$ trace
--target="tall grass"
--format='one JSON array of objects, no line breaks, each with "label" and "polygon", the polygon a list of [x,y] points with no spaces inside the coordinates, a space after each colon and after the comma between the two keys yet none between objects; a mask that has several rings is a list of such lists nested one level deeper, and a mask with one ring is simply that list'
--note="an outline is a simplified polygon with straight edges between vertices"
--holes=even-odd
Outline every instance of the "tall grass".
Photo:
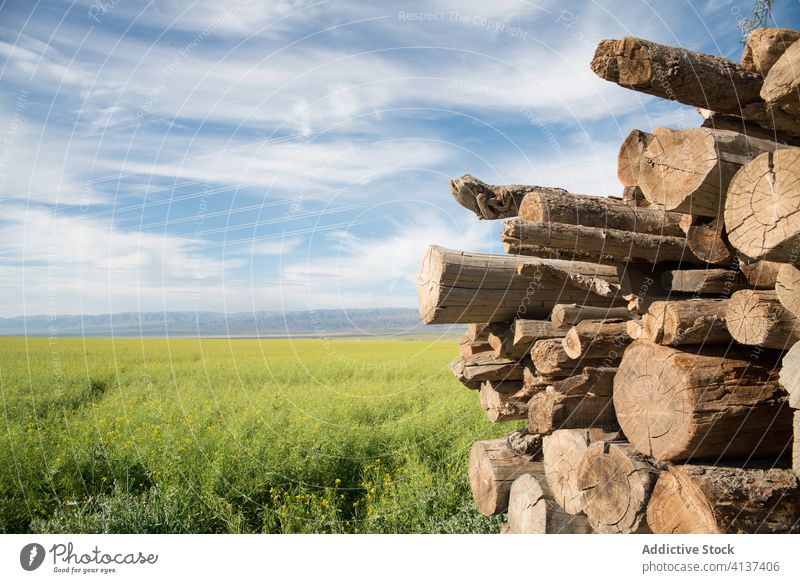
[{"label": "tall grass", "polygon": [[0,408],[3,424],[0,440],[0,532],[90,532],[163,533],[186,532],[360,533],[373,532],[497,532],[498,520],[479,517],[472,507],[467,480],[466,458],[472,440],[497,436],[510,429],[488,425],[477,404],[477,395],[455,382],[446,367],[453,354],[453,343],[416,340],[278,340],[44,339],[0,338]]}]

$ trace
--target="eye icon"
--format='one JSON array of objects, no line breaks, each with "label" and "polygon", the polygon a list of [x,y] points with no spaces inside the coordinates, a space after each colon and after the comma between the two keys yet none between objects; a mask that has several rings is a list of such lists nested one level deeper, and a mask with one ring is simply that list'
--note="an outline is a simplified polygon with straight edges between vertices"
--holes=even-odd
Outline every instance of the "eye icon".
[{"label": "eye icon", "polygon": [[27,571],[33,571],[40,567],[45,558],[45,550],[43,546],[37,543],[30,543],[23,547],[20,553],[20,563],[23,569]]}]

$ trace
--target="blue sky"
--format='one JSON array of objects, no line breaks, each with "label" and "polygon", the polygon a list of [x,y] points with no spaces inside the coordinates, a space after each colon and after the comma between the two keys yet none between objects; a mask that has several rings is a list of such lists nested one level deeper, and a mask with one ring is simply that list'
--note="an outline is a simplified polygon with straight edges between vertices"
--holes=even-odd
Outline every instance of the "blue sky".
[{"label": "blue sky", "polygon": [[[629,34],[739,59],[741,51],[736,20],[752,10],[752,1],[665,2],[629,0],[587,2],[467,1],[392,2],[302,1],[16,1],[4,1],[0,9],[0,315],[178,310],[292,310],[416,305],[414,278],[426,246],[432,243],[475,251],[500,252],[496,224],[478,221],[449,197],[447,179],[468,172],[488,182],[540,184],[593,194],[619,194],[614,162],[619,144],[631,128],[695,126],[701,121],[692,109],[627,91],[594,77],[588,66],[597,40]],[[779,26],[800,27],[800,5],[794,0],[775,0],[774,18]]]}]

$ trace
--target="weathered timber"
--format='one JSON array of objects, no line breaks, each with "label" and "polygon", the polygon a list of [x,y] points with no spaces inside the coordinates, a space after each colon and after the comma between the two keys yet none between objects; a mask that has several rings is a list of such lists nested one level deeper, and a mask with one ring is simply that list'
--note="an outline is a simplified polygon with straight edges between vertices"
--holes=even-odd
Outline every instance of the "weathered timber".
[{"label": "weathered timber", "polygon": [[566,327],[567,333],[570,327],[584,320],[601,320],[605,319],[630,320],[637,316],[625,307],[613,308],[602,308],[572,304],[558,304],[554,306],[551,315],[551,320],[554,325],[561,327]]},{"label": "weathered timber", "polygon": [[766,77],[777,61],[795,41],[800,40],[800,31],[786,28],[757,28],[750,32],[744,47],[741,60],[742,66],[754,72]]},{"label": "weathered timber", "polygon": [[519,381],[503,381],[499,383],[488,381],[482,383],[480,391],[480,402],[490,422],[498,422],[523,419],[527,418],[527,404],[536,388],[524,385],[520,379]]},{"label": "weathered timber", "polygon": [[530,460],[523,456],[516,455],[509,446],[505,438],[475,442],[471,449],[469,459],[469,472],[470,484],[473,498],[480,512],[488,517],[506,512],[509,500],[509,494],[513,481],[518,477],[529,473],[544,476],[543,462]]},{"label": "weathered timber", "polygon": [[791,416],[786,393],[777,381],[780,352],[764,350],[757,354],[751,349],[707,346],[691,350],[660,345],[639,339],[627,348],[614,381],[614,406],[620,426],[632,445],[643,453],[665,461],[680,461],[781,455],[787,452],[791,438]]},{"label": "weathered timber", "polygon": [[483,352],[463,360],[463,372],[464,378],[468,381],[507,381],[522,380],[524,375],[525,363],[510,359],[496,358],[493,352]]},{"label": "weathered timber", "polygon": [[730,131],[705,128],[691,128],[683,130],[659,133],[654,136],[643,153],[639,176],[639,184],[646,198],[656,205],[667,210],[690,214],[696,216],[721,217],[724,209],[726,191],[735,173],[747,162],[763,152],[769,152],[784,146],[774,140],[761,139]]},{"label": "weathered timber", "polygon": [[[426,254],[418,277],[417,286],[421,319],[425,324],[484,322],[504,322],[519,318],[546,318],[557,302],[572,302],[598,306],[609,306],[622,301],[614,296],[614,290],[619,289],[617,269],[612,266],[575,262],[462,252],[431,246]],[[604,281],[608,289],[601,290],[606,298],[576,286],[582,277]],[[520,267],[530,268],[521,274],[517,272]]]},{"label": "weathered timber", "polygon": [[661,473],[652,494],[647,511],[647,522],[654,533],[663,534],[779,533],[800,533],[800,490],[797,478],[789,469],[749,469],[685,464],[670,467]]},{"label": "weathered timber", "polygon": [[800,43],[795,42],[777,59],[766,76],[760,93],[762,98],[772,106],[776,106],[794,115],[800,114]]},{"label": "weathered timber", "polygon": [[665,212],[659,209],[639,208],[623,204],[621,200],[581,194],[563,193],[555,193],[549,190],[542,191],[534,190],[525,195],[519,214],[520,220],[546,224],[554,223],[611,229],[647,234],[680,237],[684,235],[679,226],[681,217],[676,213]]},{"label": "weathered timber", "polygon": [[524,185],[496,185],[488,184],[466,173],[466,175],[449,181],[450,192],[459,204],[475,213],[479,219],[486,219],[491,220],[503,218],[509,218],[517,216],[524,197],[530,190],[550,191],[555,195],[568,192],[559,188],[552,188]]},{"label": "weathered timber", "polygon": [[464,361],[462,358],[458,358],[449,363],[449,368],[458,381],[468,388],[475,390],[480,389],[481,381],[467,379],[464,373]]},{"label": "weathered timber", "polygon": [[597,442],[588,447],[580,463],[577,474],[577,485],[582,494],[583,508],[595,532],[611,534],[622,533],[647,532],[646,514],[647,506],[658,476],[659,471],[650,460],[635,450],[630,444],[623,442]]},{"label": "weathered timber", "polygon": [[740,257],[739,262],[739,269],[743,274],[747,280],[748,284],[754,289],[773,289],[776,285],[778,273],[782,264],[778,262],[763,260],[754,261]]},{"label": "weathered timber", "polygon": [[582,515],[572,515],[564,511],[553,498],[545,480],[539,474],[526,474],[516,479],[511,486],[508,509],[508,528],[502,531],[506,534],[587,534],[592,532],[586,517]]},{"label": "weathered timber", "polygon": [[498,349],[494,353],[505,358],[520,359],[528,355],[534,343],[540,339],[561,338],[569,331],[570,327],[557,325],[553,322],[544,320],[537,320],[517,319],[508,329]]},{"label": "weathered timber", "polygon": [[792,464],[793,470],[797,476],[800,476],[800,410],[794,410],[794,438],[792,456]]},{"label": "weathered timber", "polygon": [[488,341],[484,340],[477,341],[471,341],[461,342],[459,345],[460,356],[465,359],[478,354],[491,351],[492,347]]},{"label": "weathered timber", "polygon": [[664,287],[671,291],[701,294],[719,294],[730,295],[734,292],[747,286],[747,282],[740,272],[736,270],[716,268],[704,269],[670,270],[662,273],[662,283]]},{"label": "weathered timber", "polygon": [[585,452],[592,443],[599,441],[609,441],[618,439],[619,432],[606,432],[601,429],[588,429],[583,428],[558,430],[543,438],[543,455],[545,472],[548,485],[556,502],[569,514],[577,514],[583,511],[583,504],[582,493],[578,485],[578,468]]},{"label": "weathered timber", "polygon": [[574,249],[581,252],[596,251],[604,255],[620,258],[644,259],[651,262],[668,261],[681,261],[689,263],[701,263],[687,247],[686,236],[665,236],[612,229],[579,225],[514,220],[504,222],[501,241],[541,246],[552,246],[559,249]]},{"label": "weathered timber", "polygon": [[787,392],[789,396],[788,402],[791,407],[796,409],[800,409],[800,343],[795,343],[783,357],[781,369],[779,376],[780,383]]},{"label": "weathered timber", "polygon": [[528,403],[528,428],[530,432],[547,433],[560,429],[583,428],[594,427],[612,431],[620,429],[616,418],[612,396],[592,393],[580,394],[565,394],[552,387],[548,387],[544,390],[532,396]]},{"label": "weathered timber", "polygon": [[727,328],[725,315],[728,299],[690,299],[674,301],[662,301],[651,304],[646,315],[642,319],[641,339],[665,345],[714,344],[730,344],[733,340]]},{"label": "weathered timber", "polygon": [[796,341],[800,340],[800,326],[796,317],[779,302],[776,290],[740,290],[733,294],[728,304],[726,314],[727,327],[732,337],[739,343],[783,350],[787,349]]},{"label": "weathered timber", "polygon": [[652,138],[653,134],[642,130],[634,129],[629,134],[623,142],[618,154],[618,177],[621,183],[625,186],[637,186],[640,163],[642,154]]},{"label": "weathered timber", "polygon": [[525,427],[523,429],[511,431],[505,438],[508,445],[514,454],[525,457],[533,461],[541,460],[543,455],[542,447],[543,441],[543,435],[531,433]]},{"label": "weathered timber", "polygon": [[800,148],[785,148],[772,152],[763,153],[744,165],[731,181],[726,198],[724,217],[730,243],[749,258],[795,263],[800,260],[800,214],[796,211],[800,203]]},{"label": "weathered timber", "polygon": [[563,347],[561,339],[548,339],[537,341],[531,350],[531,356],[535,369],[538,373],[547,377],[558,378],[566,378],[575,374],[585,367],[610,367],[619,362],[620,358],[586,358],[572,359],[566,353]]},{"label": "weathered timber", "polygon": [[713,265],[729,264],[734,255],[734,250],[727,241],[727,236],[724,231],[724,225],[722,219],[717,217],[708,221],[700,219],[696,220],[689,228],[686,235],[688,245],[693,254],[699,259]]},{"label": "weathered timber", "polygon": [[792,313],[796,318],[800,318],[800,268],[790,264],[782,264],[778,272],[776,280],[775,289],[779,300],[785,309]]},{"label": "weathered timber", "polygon": [[567,356],[574,359],[585,358],[609,358],[613,360],[620,358],[625,347],[630,341],[627,331],[626,321],[602,320],[585,320],[575,325],[567,334],[561,342]]}]

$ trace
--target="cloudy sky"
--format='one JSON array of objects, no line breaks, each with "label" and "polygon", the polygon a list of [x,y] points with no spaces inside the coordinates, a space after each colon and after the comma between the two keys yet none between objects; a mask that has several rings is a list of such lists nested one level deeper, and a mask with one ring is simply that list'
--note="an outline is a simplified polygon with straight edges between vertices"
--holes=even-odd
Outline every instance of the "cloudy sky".
[{"label": "cloudy sky", "polygon": [[[588,67],[597,40],[629,34],[739,59],[741,49],[736,21],[751,10],[753,1],[726,0],[659,2],[652,0],[553,1],[451,0],[382,2],[280,0],[270,1],[5,0],[0,11],[0,316],[175,310],[233,311],[416,306],[414,279],[427,244],[498,253],[497,225],[479,222],[450,198],[446,180],[468,172],[492,183],[532,183],[597,194],[620,194],[614,170],[617,146],[631,128],[698,125],[694,110],[626,91],[596,78]],[[779,26],[800,27],[800,8],[795,0],[777,1],[773,16]]]}]

